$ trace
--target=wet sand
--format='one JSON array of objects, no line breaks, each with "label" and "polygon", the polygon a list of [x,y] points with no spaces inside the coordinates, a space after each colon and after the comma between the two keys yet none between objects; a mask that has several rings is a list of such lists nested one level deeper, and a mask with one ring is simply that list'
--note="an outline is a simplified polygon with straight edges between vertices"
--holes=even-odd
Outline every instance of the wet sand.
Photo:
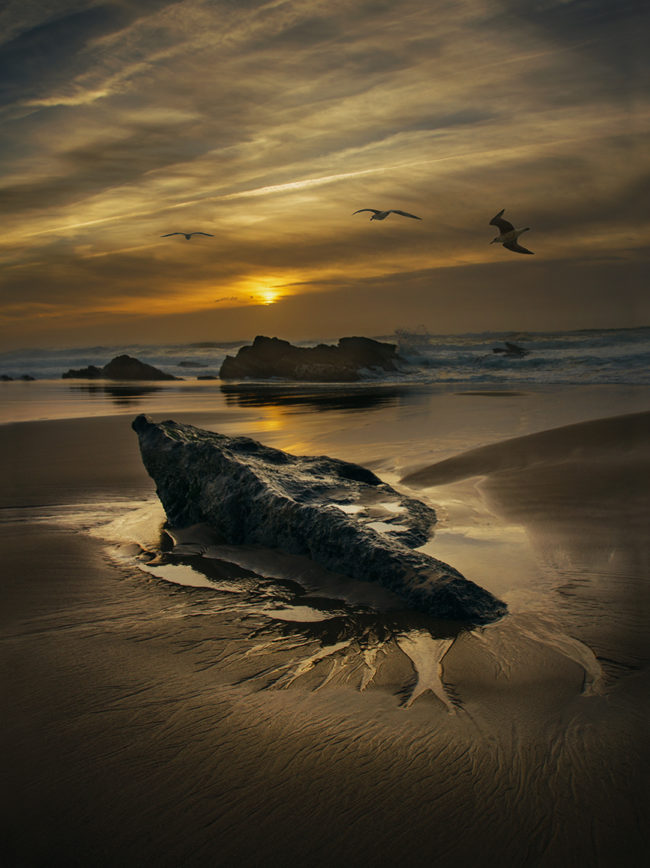
[{"label": "wet sand", "polygon": [[[518,575],[500,577],[512,614],[488,628],[440,640],[442,693],[426,692],[408,706],[403,700],[404,684],[414,679],[413,666],[394,638],[371,649],[383,666],[368,690],[359,690],[366,635],[348,644],[337,668],[326,658],[313,659],[323,645],[299,626],[284,633],[260,611],[238,609],[227,592],[173,585],[131,563],[128,545],[117,560],[102,541],[83,530],[153,499],[153,485],[142,467],[135,437],[124,417],[1,425],[2,488],[0,544],[4,565],[2,630],[3,750],[7,772],[0,849],[6,866],[95,865],[285,866],[296,859],[309,864],[599,866],[638,866],[647,850],[648,576],[647,516],[648,413],[503,442],[433,466],[419,476],[420,493],[435,505],[451,493],[467,509],[522,528],[542,577],[521,604]],[[215,414],[183,420],[216,428]],[[274,686],[273,669],[293,676]],[[159,544],[155,521],[149,533],[151,548]],[[403,643],[422,630],[416,622]]]}]

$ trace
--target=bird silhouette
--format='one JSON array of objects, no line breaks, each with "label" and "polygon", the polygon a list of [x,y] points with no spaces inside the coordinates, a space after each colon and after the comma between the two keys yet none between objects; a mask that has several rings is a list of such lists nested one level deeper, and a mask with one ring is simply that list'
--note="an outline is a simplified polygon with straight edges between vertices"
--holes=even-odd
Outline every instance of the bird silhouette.
[{"label": "bird silhouette", "polygon": [[174,235],[184,235],[185,239],[189,241],[193,235],[201,235],[211,237],[215,236],[208,233],[198,231],[196,232],[185,233],[181,232],[175,232],[160,236],[161,237],[170,237]]},{"label": "bird silhouette", "polygon": [[514,252],[533,255],[533,252],[520,245],[517,240],[520,235],[524,232],[529,231],[530,227],[516,230],[510,222],[502,218],[505,209],[502,209],[498,214],[489,221],[489,225],[493,225],[497,227],[500,234],[489,243],[502,243],[504,247]]},{"label": "bird silhouette", "polygon": [[389,214],[394,213],[406,217],[421,220],[422,218],[401,210],[393,209],[382,211],[377,209],[365,208],[352,213],[355,214],[366,212],[372,212],[373,216],[369,220],[384,220]]}]

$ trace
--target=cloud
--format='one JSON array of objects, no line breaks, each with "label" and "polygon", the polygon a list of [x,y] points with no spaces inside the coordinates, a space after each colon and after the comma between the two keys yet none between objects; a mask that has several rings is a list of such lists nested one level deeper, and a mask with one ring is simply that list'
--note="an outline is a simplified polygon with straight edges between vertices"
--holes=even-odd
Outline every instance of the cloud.
[{"label": "cloud", "polygon": [[[176,308],[188,314],[215,303],[234,329],[247,316],[272,318],[289,311],[291,323],[327,298],[361,322],[361,300],[380,287],[383,295],[372,322],[410,314],[420,321],[427,294],[443,275],[451,288],[463,286],[467,308],[480,302],[483,283],[505,252],[490,245],[489,218],[503,207],[517,224],[531,226],[530,246],[549,267],[548,278],[564,286],[570,261],[585,269],[598,258],[639,279],[650,223],[645,209],[650,161],[643,143],[648,131],[649,104],[637,85],[650,65],[636,40],[637,5],[571,2],[492,3],[482,0],[432,6],[411,0],[351,4],[342,0],[299,0],[252,3],[154,0],[147,3],[66,4],[57,19],[36,17],[36,5],[25,5],[24,19],[8,21],[11,39],[0,47],[0,66],[5,72],[5,99],[24,116],[7,115],[0,189],[5,212],[0,258],[7,267],[2,289],[9,304],[52,304],[46,315],[124,318]],[[509,258],[502,262],[504,318],[522,310],[518,280],[540,273]],[[424,217],[422,224],[394,219],[374,224],[351,213],[360,207],[400,207]],[[260,283],[287,289],[287,298],[256,314],[246,305]],[[210,246],[160,243],[160,234],[188,229],[211,231]],[[610,39],[627,64],[625,75],[610,72]],[[641,75],[626,83],[625,76],[638,65]],[[459,322],[452,304],[448,322]],[[241,314],[227,313],[242,300]],[[404,285],[420,288],[400,296]]]},{"label": "cloud", "polygon": [[43,23],[20,34],[0,48],[0,95],[5,97],[8,92],[29,93],[40,89],[54,77],[64,81],[74,63],[75,55],[87,45],[88,41],[95,37],[121,28],[127,21],[126,11],[119,7],[104,4]]},{"label": "cloud", "polygon": [[542,2],[522,4],[512,0],[502,0],[504,14],[501,20],[513,19],[523,26],[531,28],[554,44],[569,47],[583,68],[583,82],[590,78],[593,87],[614,98],[629,102],[636,94],[647,93],[649,66],[644,60],[646,35],[650,24],[650,10],[644,0],[623,0],[614,4],[605,0],[546,0]]},{"label": "cloud", "polygon": [[328,17],[313,16],[305,19],[273,35],[270,40],[260,41],[251,47],[256,48],[274,48],[288,49],[297,48],[302,50],[306,47],[312,47],[319,44],[332,41],[341,35],[341,28],[338,22]]},{"label": "cloud", "polygon": [[19,33],[12,39],[0,47],[0,101],[33,98],[68,80],[73,75],[93,64],[95,58],[87,50],[93,41],[122,30],[138,18],[178,0],[145,0],[137,5],[119,2],[99,4],[44,21]]},{"label": "cloud", "polygon": [[[111,141],[96,141],[61,152],[57,157],[60,171],[57,175],[6,185],[1,190],[5,207],[13,212],[35,209],[50,208],[96,194],[109,187],[131,184],[153,170],[163,168],[197,156],[196,142],[191,149],[178,134],[178,123],[166,124],[143,124],[122,132],[122,136]],[[206,151],[210,145],[204,143]]]}]

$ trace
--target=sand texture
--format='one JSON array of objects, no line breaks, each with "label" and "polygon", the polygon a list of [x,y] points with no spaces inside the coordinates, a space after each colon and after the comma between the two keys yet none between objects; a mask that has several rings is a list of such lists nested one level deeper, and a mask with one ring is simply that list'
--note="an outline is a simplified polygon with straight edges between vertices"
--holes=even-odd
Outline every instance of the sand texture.
[{"label": "sand texture", "polygon": [[[509,614],[497,623],[470,631],[455,631],[299,558],[254,547],[224,546],[196,526],[171,539],[160,531],[164,517],[126,416],[0,425],[3,489],[0,504],[0,542],[3,562],[2,657],[3,712],[1,737],[6,771],[0,845],[4,866],[185,866],[388,865],[433,866],[638,866],[647,852],[648,578],[648,414],[635,414],[508,439],[433,463],[412,453],[405,482],[396,464],[391,482],[409,496],[425,497],[441,517],[430,550],[472,575],[508,603]],[[316,437],[310,416],[296,416],[277,446]],[[359,460],[342,434],[326,453]],[[386,468],[390,439],[372,469]],[[203,422],[218,431],[215,414]]]}]

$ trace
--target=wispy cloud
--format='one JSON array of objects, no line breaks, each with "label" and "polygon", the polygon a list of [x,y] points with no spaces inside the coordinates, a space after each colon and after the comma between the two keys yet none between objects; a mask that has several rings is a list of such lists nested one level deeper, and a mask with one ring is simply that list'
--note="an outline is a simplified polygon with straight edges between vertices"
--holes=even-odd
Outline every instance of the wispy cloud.
[{"label": "wispy cloud", "polygon": [[[284,0],[240,3],[200,0],[95,3],[70,0],[55,17],[44,15],[38,4],[14,5],[1,21],[10,37],[0,47],[0,109],[6,117],[0,193],[5,216],[0,258],[9,267],[2,288],[9,304],[51,304],[61,312],[84,306],[84,324],[105,311],[132,316],[156,306],[160,311],[246,305],[256,281],[288,286],[280,306],[291,319],[307,309],[285,296],[305,297],[305,305],[346,286],[337,302],[342,320],[358,308],[353,296],[368,278],[392,286],[397,298],[408,273],[435,284],[435,273],[472,275],[476,311],[483,308],[483,288],[504,252],[490,245],[489,217],[501,209],[532,226],[530,244],[539,259],[556,270],[547,279],[564,284],[567,256],[583,263],[602,256],[637,279],[649,225],[644,203],[650,161],[644,144],[650,124],[650,102],[642,89],[650,66],[638,38],[645,15],[639,3],[548,2],[525,6],[510,0],[473,0],[432,7],[413,0],[351,4],[342,0]],[[391,219],[381,224],[351,217],[358,207],[403,207],[424,217],[422,225]],[[216,235],[209,245],[164,243],[160,234],[201,228]],[[461,329],[464,309],[452,296],[448,302]],[[12,328],[30,330],[29,310]],[[599,295],[604,321],[612,307]],[[512,275],[524,267],[509,257]],[[413,301],[413,316],[421,319],[420,304]],[[408,315],[396,301],[394,315]],[[389,304],[382,308],[389,331]]]}]

